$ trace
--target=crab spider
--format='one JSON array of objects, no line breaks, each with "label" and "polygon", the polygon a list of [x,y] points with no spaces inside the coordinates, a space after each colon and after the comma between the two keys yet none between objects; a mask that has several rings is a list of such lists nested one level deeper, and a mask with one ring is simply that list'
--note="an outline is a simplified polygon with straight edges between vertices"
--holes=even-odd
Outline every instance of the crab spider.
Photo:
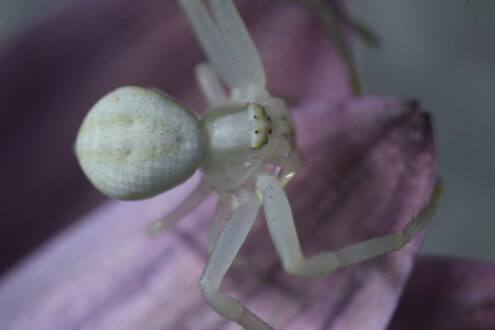
[{"label": "crab spider", "polygon": [[[149,225],[148,233],[155,237],[188,213],[211,193],[216,192],[220,197],[213,218],[208,242],[209,258],[200,282],[202,292],[207,301],[219,314],[238,323],[246,329],[271,329],[269,325],[239,302],[221,292],[219,287],[255,220],[260,207],[263,206],[268,228],[284,269],[290,273],[302,276],[319,276],[328,274],[338,268],[399,249],[411,240],[425,224],[433,211],[439,195],[438,185],[429,204],[402,231],[370,239],[333,251],[329,251],[307,258],[302,254],[288,199],[283,189],[301,165],[296,142],[294,120],[283,101],[270,95],[266,88],[266,77],[257,51],[232,1],[228,0],[209,0],[212,17],[200,0],[180,0],[181,5],[199,41],[209,60],[209,64],[200,64],[196,69],[196,78],[210,106],[200,119],[175,101],[157,92],[137,87],[122,87],[108,94],[95,104],[82,123],[75,145],[76,154],[83,170],[95,187],[111,197],[127,200],[147,198],[170,189],[186,180],[199,168],[203,178],[199,185],[173,212]],[[231,94],[226,95],[219,78],[228,86]],[[222,229],[222,219],[227,216],[228,220]]]}]

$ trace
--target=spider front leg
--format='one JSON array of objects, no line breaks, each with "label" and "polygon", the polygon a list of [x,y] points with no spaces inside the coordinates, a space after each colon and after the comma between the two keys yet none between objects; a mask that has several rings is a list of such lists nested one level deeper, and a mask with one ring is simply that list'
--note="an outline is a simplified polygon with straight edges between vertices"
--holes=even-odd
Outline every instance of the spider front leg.
[{"label": "spider front leg", "polygon": [[240,205],[234,212],[224,227],[214,246],[207,264],[200,281],[202,292],[208,303],[221,315],[228,319],[235,321],[246,329],[273,329],[238,301],[230,297],[219,291],[220,284],[224,276],[231,265],[253,224],[256,218],[260,205],[260,200],[256,194],[250,191],[244,190],[239,194]]},{"label": "spider front leg", "polygon": [[207,251],[209,256],[213,249],[214,245],[218,238],[224,225],[231,215],[233,210],[239,206],[238,203],[234,203],[234,200],[228,194],[224,194],[220,193],[219,197],[214,213],[212,221],[209,228],[207,244]]},{"label": "spider front leg", "polygon": [[441,195],[441,185],[437,183],[429,203],[411,222],[398,232],[377,237],[350,245],[337,250],[323,252],[310,258],[305,258],[302,253],[289,203],[286,195],[279,182],[278,178],[268,173],[263,173],[258,176],[257,187],[262,192],[264,210],[268,228],[283,266],[287,272],[301,276],[320,276],[329,274],[338,268],[369,259],[400,249],[412,239],[422,228],[431,216]]}]

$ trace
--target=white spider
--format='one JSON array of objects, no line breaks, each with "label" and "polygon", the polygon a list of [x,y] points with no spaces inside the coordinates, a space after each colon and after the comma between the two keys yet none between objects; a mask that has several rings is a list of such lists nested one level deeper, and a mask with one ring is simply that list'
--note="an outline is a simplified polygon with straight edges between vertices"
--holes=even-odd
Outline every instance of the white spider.
[{"label": "white spider", "polygon": [[[151,224],[148,234],[157,235],[193,209],[213,191],[220,196],[210,231],[208,247],[210,256],[200,282],[202,293],[208,302],[218,313],[248,329],[271,329],[269,325],[236,300],[219,291],[220,284],[246,237],[262,204],[270,233],[283,266],[287,272],[302,276],[318,276],[328,274],[338,268],[399,249],[412,239],[423,226],[434,208],[435,201],[430,203],[413,221],[400,232],[374,238],[334,251],[323,252],[308,259],[302,254],[289,203],[283,188],[300,167],[293,119],[283,101],[270,95],[266,88],[266,78],[258,53],[236,9],[230,0],[209,0],[213,21],[201,0],[179,0],[211,64],[198,65],[196,72],[198,82],[210,105],[200,120],[184,107],[162,94],[137,87],[122,87],[106,95],[91,109],[80,128],[75,147],[77,156],[83,170],[93,184],[104,193],[115,198],[129,200],[146,198],[165,191],[183,182],[199,167],[203,179],[192,194],[167,216]],[[217,75],[231,89],[228,99],[218,79]],[[226,213],[231,216],[222,229],[222,221]]]}]

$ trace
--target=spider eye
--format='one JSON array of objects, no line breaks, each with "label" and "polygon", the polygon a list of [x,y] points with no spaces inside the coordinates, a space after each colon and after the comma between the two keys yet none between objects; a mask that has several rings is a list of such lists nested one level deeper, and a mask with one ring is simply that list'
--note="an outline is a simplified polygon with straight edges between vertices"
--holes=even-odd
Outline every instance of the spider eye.
[{"label": "spider eye", "polygon": [[76,140],[75,151],[82,169],[93,185],[106,195],[119,199],[132,200],[150,197],[172,188],[189,178],[198,167],[203,155],[203,147],[199,122],[195,116],[185,108],[160,93],[137,87],[122,87],[106,95],[93,106],[82,123]]},{"label": "spider eye", "polygon": [[251,136],[251,150],[257,150],[259,149],[268,143],[268,136],[272,131],[272,123],[270,118],[267,114],[264,106],[260,104],[252,102],[250,102],[246,105],[246,109],[253,119],[254,131],[254,135]]}]

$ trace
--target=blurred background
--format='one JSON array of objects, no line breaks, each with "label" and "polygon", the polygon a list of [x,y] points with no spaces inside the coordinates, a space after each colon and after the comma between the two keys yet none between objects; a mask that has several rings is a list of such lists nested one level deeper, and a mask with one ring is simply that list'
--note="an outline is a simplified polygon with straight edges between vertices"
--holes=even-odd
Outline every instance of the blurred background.
[{"label": "blurred background", "polygon": [[9,39],[13,37],[21,31],[25,29],[35,21],[39,20],[42,15],[54,9],[54,7],[61,3],[66,2],[71,0],[0,0],[0,46]]},{"label": "blurred background", "polygon": [[349,0],[348,5],[351,15],[365,23],[381,38],[382,44],[379,50],[358,46],[360,76],[366,93],[391,94],[419,100],[423,107],[433,115],[438,138],[439,172],[445,186],[443,199],[427,232],[422,252],[467,257],[495,261],[495,151],[494,142],[495,108],[492,98],[495,94],[495,12],[495,2],[486,0],[403,0],[399,1],[389,0],[368,1],[364,0]]},{"label": "blurred background", "polygon": [[[381,39],[381,47],[375,50],[356,42],[359,71],[364,93],[395,95],[419,100],[423,107],[433,114],[439,141],[439,172],[445,184],[443,200],[428,230],[422,251],[426,254],[437,254],[466,257],[495,262],[495,229],[493,196],[495,191],[495,155],[493,146],[495,117],[490,96],[495,94],[495,45],[493,34],[495,27],[495,1],[439,0],[432,2],[428,0],[348,0],[350,15],[369,26]],[[45,16],[69,2],[71,0],[0,0],[0,50],[18,35]]]}]

